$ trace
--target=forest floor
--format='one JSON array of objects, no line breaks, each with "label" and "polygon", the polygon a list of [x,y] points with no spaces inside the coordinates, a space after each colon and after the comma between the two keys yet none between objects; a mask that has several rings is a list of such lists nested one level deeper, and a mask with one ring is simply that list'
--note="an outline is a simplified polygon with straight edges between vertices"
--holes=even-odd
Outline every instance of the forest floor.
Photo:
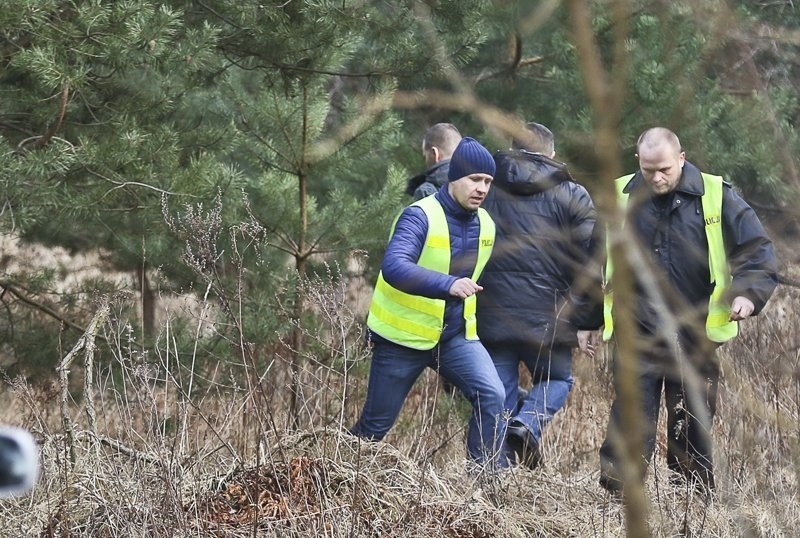
[{"label": "forest floor", "polygon": [[[163,350],[147,361],[120,350],[111,365],[99,368],[90,391],[80,379],[81,366],[75,365],[68,398],[58,384],[30,385],[22,379],[5,379],[8,390],[0,391],[0,421],[30,428],[41,445],[42,471],[37,486],[26,496],[0,501],[0,536],[166,536],[475,537],[626,536],[626,504],[598,487],[598,449],[604,435],[612,393],[607,348],[593,360],[575,354],[575,385],[567,404],[546,431],[543,443],[544,466],[534,471],[519,467],[493,474],[469,466],[463,456],[468,407],[461,397],[443,393],[438,377],[429,371],[414,387],[399,420],[383,443],[368,443],[346,434],[363,401],[369,362],[362,349],[351,349],[351,362],[338,365],[311,363],[303,370],[302,417],[296,426],[287,415],[289,369],[278,358],[253,380],[227,379],[210,371],[192,373]],[[673,485],[664,461],[666,434],[662,416],[655,457],[646,481],[647,521],[652,536],[793,536],[800,525],[800,317],[797,310],[800,289],[782,285],[762,315],[743,323],[741,337],[720,349],[723,374],[713,434],[718,488],[711,496]],[[101,258],[75,261],[65,252],[31,254],[30,262],[54,263],[72,275],[80,265],[89,274],[103,264]],[[797,279],[796,251],[781,243],[782,274]],[[7,271],[22,259],[7,247],[2,262]],[[188,378],[200,388],[186,389]]]}]

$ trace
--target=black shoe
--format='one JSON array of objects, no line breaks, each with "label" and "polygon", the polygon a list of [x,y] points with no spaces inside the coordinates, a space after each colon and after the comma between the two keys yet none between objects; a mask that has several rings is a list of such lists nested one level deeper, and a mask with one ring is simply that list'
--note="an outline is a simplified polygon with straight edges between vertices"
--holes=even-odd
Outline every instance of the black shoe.
[{"label": "black shoe", "polygon": [[707,497],[714,493],[715,487],[713,474],[707,473],[702,474],[689,472],[685,474],[679,471],[674,471],[670,473],[669,481],[672,486],[677,489],[687,491],[692,489],[698,494],[704,497]]},{"label": "black shoe", "polygon": [[613,496],[617,498],[621,497],[623,489],[622,482],[618,479],[608,475],[601,473],[600,477],[598,481],[599,485]]},{"label": "black shoe", "polygon": [[533,437],[528,429],[518,423],[511,423],[507,429],[507,443],[509,447],[515,454],[517,464],[524,465],[531,469],[535,469],[542,465],[542,456],[539,444]]}]

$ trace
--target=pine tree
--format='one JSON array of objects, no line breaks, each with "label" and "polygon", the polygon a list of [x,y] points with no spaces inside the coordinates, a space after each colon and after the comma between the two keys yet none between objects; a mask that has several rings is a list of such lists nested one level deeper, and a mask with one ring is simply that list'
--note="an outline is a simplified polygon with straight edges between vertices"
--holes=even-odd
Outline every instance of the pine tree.
[{"label": "pine tree", "polygon": [[[187,274],[174,259],[175,241],[170,241],[161,217],[161,197],[164,192],[189,197],[212,196],[219,178],[230,175],[220,163],[201,158],[192,126],[180,123],[181,97],[190,87],[191,77],[211,65],[207,63],[215,35],[210,27],[185,30],[180,13],[152,2],[138,1],[114,3],[13,1],[1,13],[3,63],[0,73],[3,156],[1,180],[6,211],[2,226],[28,240],[63,246],[73,250],[105,248],[115,267],[140,274],[140,286],[147,292],[145,276],[149,267],[160,265],[169,268],[172,275]],[[81,322],[74,295],[66,295],[55,308],[63,310],[63,318]],[[53,357],[53,346],[33,346],[38,352],[26,353],[24,360],[35,365],[38,357]],[[111,282],[98,289],[74,290],[92,293],[113,291]],[[19,342],[19,332],[6,333],[6,343]],[[13,289],[25,297],[25,281]],[[11,275],[9,286],[16,286],[16,275]],[[46,331],[51,342],[58,336]]]},{"label": "pine tree", "polygon": [[[467,31],[480,22],[482,2],[445,2],[424,11],[415,3],[394,5],[330,2],[273,4],[219,1],[158,3],[149,1],[45,3],[19,0],[3,12],[2,117],[5,230],[13,230],[27,241],[41,241],[75,250],[103,249],[113,266],[136,273],[145,308],[145,337],[150,335],[153,268],[157,268],[161,290],[204,290],[210,282],[222,306],[236,300],[243,306],[236,329],[217,340],[211,356],[248,353],[255,364],[271,360],[263,353],[279,344],[290,349],[288,360],[296,373],[306,352],[300,328],[309,318],[300,283],[317,275],[326,263],[345,267],[355,250],[369,255],[368,270],[373,276],[393,218],[405,202],[400,191],[409,166],[418,167],[418,141],[423,128],[414,127],[413,142],[405,141],[400,113],[392,111],[392,94],[399,88],[410,90],[434,79],[446,84],[446,67],[428,53],[432,45],[441,46],[456,67],[473,58],[486,33]],[[62,318],[81,317],[70,309],[86,305],[72,296],[61,301]],[[114,290],[109,283],[83,291],[92,294]],[[42,347],[41,356],[52,356],[52,345]],[[241,347],[242,340],[258,345]]]},{"label": "pine tree", "polygon": [[[392,91],[428,68],[430,57],[423,53],[426,43],[407,30],[420,26],[416,13],[407,7],[334,2],[292,3],[270,8],[258,3],[203,2],[194,6],[192,17],[211,17],[220,28],[219,48],[228,65],[219,79],[220,98],[231,107],[236,141],[230,156],[245,171],[249,182],[246,187],[253,216],[267,236],[265,259],[270,259],[269,268],[256,275],[249,303],[253,308],[245,334],[260,335],[259,341],[271,342],[270,334],[264,334],[263,321],[275,307],[275,296],[287,311],[287,324],[270,326],[286,347],[292,382],[290,416],[296,426],[300,372],[310,344],[304,341],[304,318],[310,314],[304,293],[304,283],[317,275],[321,262],[345,267],[354,250],[366,251],[374,267],[385,244],[389,226],[403,202],[400,189],[405,170],[390,166],[393,151],[399,146],[400,118],[390,110]],[[458,27],[460,14],[475,6],[457,8],[453,3],[450,22]],[[290,265],[293,271],[276,280],[275,268]],[[471,41],[456,33],[460,42]]]},{"label": "pine tree", "polygon": [[[625,80],[617,143],[624,154],[623,169],[636,168],[633,146],[640,132],[652,125],[666,125],[679,133],[690,158],[702,167],[728,177],[749,196],[776,204],[799,185],[793,155],[799,143],[792,127],[796,116],[796,45],[787,37],[800,22],[797,11],[782,4],[757,6],[747,2],[737,2],[733,9],[716,2],[630,2],[626,20],[629,32],[624,43],[626,72],[613,75]],[[590,188],[606,189],[597,175],[594,128],[595,112],[585,93],[582,73],[578,66],[575,34],[567,8],[548,4],[511,3],[498,8],[493,19],[499,30],[478,58],[483,63],[490,57],[505,58],[504,69],[496,70],[476,86],[485,101],[500,103],[522,120],[537,120],[551,127],[556,134],[559,157],[568,161]],[[591,28],[604,68],[609,69],[618,32],[612,15],[617,3],[581,2],[591,11]]]}]

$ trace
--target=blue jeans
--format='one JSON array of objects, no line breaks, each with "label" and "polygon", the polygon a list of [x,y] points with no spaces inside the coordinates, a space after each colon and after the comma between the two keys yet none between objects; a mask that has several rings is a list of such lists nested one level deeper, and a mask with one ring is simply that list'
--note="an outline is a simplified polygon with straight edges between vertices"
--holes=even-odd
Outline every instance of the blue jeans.
[{"label": "blue jeans", "polygon": [[[535,348],[528,345],[495,345],[487,347],[505,389],[506,397],[504,407],[511,418],[511,422],[523,426],[529,431],[536,442],[540,441],[543,429],[565,404],[574,381],[572,374],[572,352],[570,347],[560,346]],[[529,395],[518,403],[519,362],[523,362],[531,374],[533,383]]]},{"label": "blue jeans", "polygon": [[396,421],[406,397],[419,375],[428,367],[433,368],[460,390],[472,405],[472,412],[467,435],[467,449],[470,458],[479,463],[490,463],[505,467],[505,461],[497,461],[504,437],[503,403],[505,395],[502,384],[489,355],[480,341],[466,339],[462,336],[457,336],[440,343],[433,350],[421,351],[408,348],[381,339],[374,342],[367,397],[359,420],[350,430],[353,434],[372,440],[379,440],[384,437]]}]

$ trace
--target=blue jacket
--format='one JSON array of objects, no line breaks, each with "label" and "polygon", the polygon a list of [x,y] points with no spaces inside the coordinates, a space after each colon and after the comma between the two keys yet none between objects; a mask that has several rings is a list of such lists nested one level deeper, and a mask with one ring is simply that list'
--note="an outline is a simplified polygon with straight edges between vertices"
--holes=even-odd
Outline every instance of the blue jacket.
[{"label": "blue jacket", "polygon": [[595,329],[602,325],[602,311],[596,297],[591,298],[588,292],[576,293],[574,285],[578,276],[586,273],[593,265],[597,273],[590,282],[599,289],[600,264],[589,264],[593,250],[599,247],[594,240],[596,213],[592,200],[585,188],[573,181],[565,165],[541,155],[524,151],[508,151],[495,154],[497,169],[492,186],[483,206],[495,221],[497,232],[494,250],[482,278],[483,291],[478,294],[477,313],[479,337],[487,344],[560,345],[577,345],[576,333],[578,329]]},{"label": "blue jacket", "polygon": [[[449,295],[449,289],[458,278],[471,277],[477,261],[478,243],[480,226],[477,212],[464,209],[448,193],[447,185],[443,185],[435,195],[444,209],[450,232],[451,261],[449,274],[438,273],[417,265],[427,234],[428,225],[426,216],[421,208],[413,206],[406,207],[397,220],[394,232],[383,258],[381,268],[384,278],[390,285],[407,293],[446,300],[444,319],[445,326],[441,338],[442,342],[458,334],[464,335],[465,325],[463,314],[463,300]],[[371,338],[381,338],[373,333]]]}]

